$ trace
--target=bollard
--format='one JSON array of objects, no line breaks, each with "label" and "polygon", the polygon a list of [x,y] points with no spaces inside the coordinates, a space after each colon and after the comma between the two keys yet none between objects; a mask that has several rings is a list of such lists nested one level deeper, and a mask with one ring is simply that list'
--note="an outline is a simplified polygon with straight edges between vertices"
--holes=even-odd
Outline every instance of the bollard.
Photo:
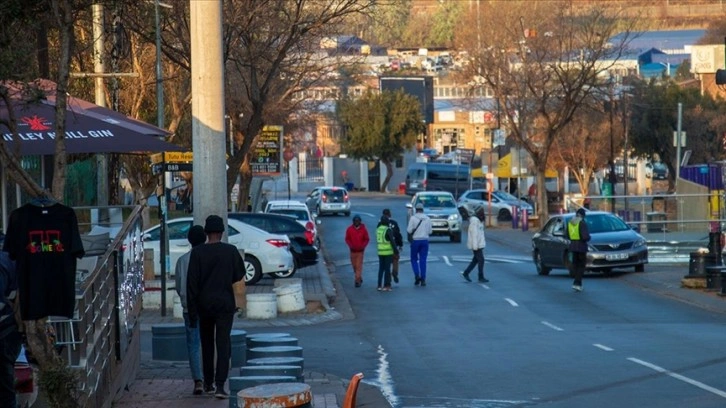
[{"label": "bollard", "polygon": [[511,213],[512,221],[512,229],[514,229],[518,228],[518,219],[519,207],[517,206],[512,206],[512,215]]},{"label": "bollard", "polygon": [[528,229],[528,221],[529,223],[528,215],[528,211],[525,209],[520,209],[522,216],[522,231],[527,231]]}]

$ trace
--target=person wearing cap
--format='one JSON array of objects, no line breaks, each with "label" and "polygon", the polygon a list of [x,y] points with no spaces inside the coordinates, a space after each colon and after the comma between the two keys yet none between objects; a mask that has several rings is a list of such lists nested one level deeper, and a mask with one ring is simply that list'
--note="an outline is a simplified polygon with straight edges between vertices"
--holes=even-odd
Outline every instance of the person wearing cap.
[{"label": "person wearing cap", "polygon": [[[198,327],[191,327],[187,307],[187,274],[191,250],[181,256],[177,261],[175,268],[175,288],[180,300],[181,305],[183,309],[183,316],[185,325],[186,343],[190,368],[194,384],[193,395],[199,395],[203,393],[203,386],[200,353],[200,340]],[[187,236],[188,241],[191,245],[192,249],[206,242],[206,236],[203,226],[199,225],[194,225],[189,230]]]},{"label": "person wearing cap", "polygon": [[393,234],[394,239],[397,250],[394,254],[392,261],[391,275],[394,282],[399,284],[399,269],[400,253],[402,249],[403,245],[403,239],[400,228],[398,224],[392,217],[390,209],[386,208],[382,210],[382,215],[387,217],[389,221],[389,226]]},{"label": "person wearing cap", "polygon": [[426,286],[427,257],[429,248],[429,238],[432,232],[432,225],[429,217],[424,212],[424,208],[423,203],[419,202],[415,204],[415,211],[414,215],[410,217],[407,228],[407,232],[410,236],[411,248],[411,262],[415,279],[414,285]]},{"label": "person wearing cap", "polygon": [[363,224],[360,216],[356,214],[353,218],[352,224],[346,229],[345,237],[345,241],[349,248],[351,263],[354,273],[354,283],[355,287],[360,287],[362,283],[362,270],[363,266],[364,252],[370,240],[369,234],[365,225]]},{"label": "person wearing cap", "polygon": [[575,216],[570,219],[565,229],[565,235],[569,242],[568,248],[570,255],[570,270],[574,280],[572,288],[578,292],[582,291],[582,280],[584,273],[587,259],[588,243],[590,236],[589,230],[587,224],[584,220],[587,211],[583,208],[579,208],[576,212]]},{"label": "person wearing cap", "polygon": [[205,393],[212,394],[219,399],[226,399],[230,396],[224,388],[230,368],[231,340],[231,332],[236,305],[233,288],[233,284],[243,279],[245,272],[244,262],[238,249],[233,245],[221,241],[226,227],[221,216],[211,215],[206,218],[204,230],[207,236],[207,243],[196,247],[191,251],[187,276],[187,307],[191,327],[199,327],[202,356],[202,368]]},{"label": "person wearing cap", "polygon": [[486,244],[484,225],[485,217],[485,211],[482,206],[478,206],[475,210],[475,216],[469,218],[467,246],[473,252],[473,256],[468,266],[461,274],[466,281],[471,282],[469,275],[476,265],[478,274],[478,281],[482,283],[489,282],[484,276],[484,251]]},{"label": "person wearing cap", "polygon": [[391,284],[391,266],[394,255],[398,253],[398,249],[395,244],[395,238],[390,227],[390,221],[387,216],[383,215],[380,219],[376,229],[376,237],[377,249],[379,260],[379,265],[377,285],[377,291],[392,291]]}]

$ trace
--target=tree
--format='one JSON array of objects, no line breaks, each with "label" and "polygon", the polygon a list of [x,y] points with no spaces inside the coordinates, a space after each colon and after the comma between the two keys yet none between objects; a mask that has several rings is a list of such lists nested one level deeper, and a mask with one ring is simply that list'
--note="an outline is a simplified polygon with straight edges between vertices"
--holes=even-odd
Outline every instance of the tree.
[{"label": "tree", "polygon": [[722,113],[725,106],[723,101],[713,99],[709,94],[701,95],[698,89],[681,87],[673,81],[658,83],[654,81],[636,81],[632,86],[631,140],[630,144],[636,154],[648,157],[658,156],[669,168],[669,191],[674,189],[677,162],[676,157],[677,150],[673,142],[673,135],[677,128],[679,102],[683,104],[682,129],[687,135],[687,149],[692,151],[691,162],[706,163],[726,157],[724,150],[724,138],[726,128]]},{"label": "tree", "polygon": [[[511,1],[504,8],[496,2],[477,3],[477,11],[468,15],[468,19],[459,26],[470,28],[461,30],[457,39],[460,48],[467,51],[472,61],[466,68],[466,74],[476,86],[490,89],[498,103],[500,121],[517,143],[529,153],[536,169],[538,185],[544,185],[544,176],[553,143],[559,139],[563,130],[573,119],[575,114],[597,89],[607,85],[608,70],[615,65],[631,39],[632,22],[621,19],[596,5],[574,7],[574,1],[549,1],[545,2]],[[545,188],[537,191],[540,216],[543,220],[548,216]]]},{"label": "tree", "polygon": [[371,160],[378,159],[383,162],[387,170],[387,175],[381,186],[381,192],[386,191],[389,182],[393,174],[393,167],[392,162],[400,158],[404,151],[410,149],[415,145],[417,137],[425,128],[419,102],[416,98],[401,91],[374,93],[369,91],[357,100],[346,99],[339,103],[339,116],[346,129],[342,144],[343,151],[349,156],[355,159]]}]

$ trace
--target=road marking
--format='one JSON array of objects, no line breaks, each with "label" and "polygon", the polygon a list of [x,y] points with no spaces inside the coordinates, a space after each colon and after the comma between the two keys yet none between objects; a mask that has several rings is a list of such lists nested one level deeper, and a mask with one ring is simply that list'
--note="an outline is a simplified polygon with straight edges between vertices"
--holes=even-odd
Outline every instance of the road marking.
[{"label": "road marking", "polygon": [[605,351],[612,351],[615,350],[611,348],[604,345],[595,343],[595,344],[592,345],[594,346]]},{"label": "road marking", "polygon": [[398,398],[394,392],[394,382],[389,368],[390,368],[387,358],[387,354],[382,345],[378,345],[377,352],[379,356],[378,361],[378,368],[376,369],[377,375],[377,381],[383,395],[389,402],[391,406],[398,406]]},{"label": "road marking", "polygon": [[445,263],[449,266],[453,266],[450,261],[448,257],[446,256],[444,256],[442,257]]},{"label": "road marking", "polygon": [[519,307],[518,306],[517,302],[516,302],[513,300],[509,298],[505,298],[506,301],[511,305],[515,307]]},{"label": "road marking", "polygon": [[541,323],[548,327],[552,328],[554,330],[559,331],[563,331],[565,330],[561,328],[546,321],[541,321]]},{"label": "road marking", "polygon": [[636,358],[630,357],[626,359],[646,367],[658,372],[665,374],[671,377],[682,381],[717,395],[723,398],[726,398],[726,391],[723,391],[687,377],[673,372],[658,366]]}]

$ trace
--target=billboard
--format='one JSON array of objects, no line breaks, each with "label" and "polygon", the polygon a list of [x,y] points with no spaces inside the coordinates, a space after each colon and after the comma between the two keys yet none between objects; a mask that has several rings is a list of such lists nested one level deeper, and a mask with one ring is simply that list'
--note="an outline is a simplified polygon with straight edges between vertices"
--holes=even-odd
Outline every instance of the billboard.
[{"label": "billboard", "polygon": [[383,76],[379,78],[380,91],[391,91],[402,90],[406,93],[412,95],[418,99],[421,107],[421,112],[426,124],[434,123],[434,85],[432,76]]},{"label": "billboard", "polygon": [[256,176],[264,175],[269,176],[278,176],[281,174],[283,131],[282,126],[265,126],[257,138],[254,145],[251,150],[251,155],[250,164],[252,173]]}]

